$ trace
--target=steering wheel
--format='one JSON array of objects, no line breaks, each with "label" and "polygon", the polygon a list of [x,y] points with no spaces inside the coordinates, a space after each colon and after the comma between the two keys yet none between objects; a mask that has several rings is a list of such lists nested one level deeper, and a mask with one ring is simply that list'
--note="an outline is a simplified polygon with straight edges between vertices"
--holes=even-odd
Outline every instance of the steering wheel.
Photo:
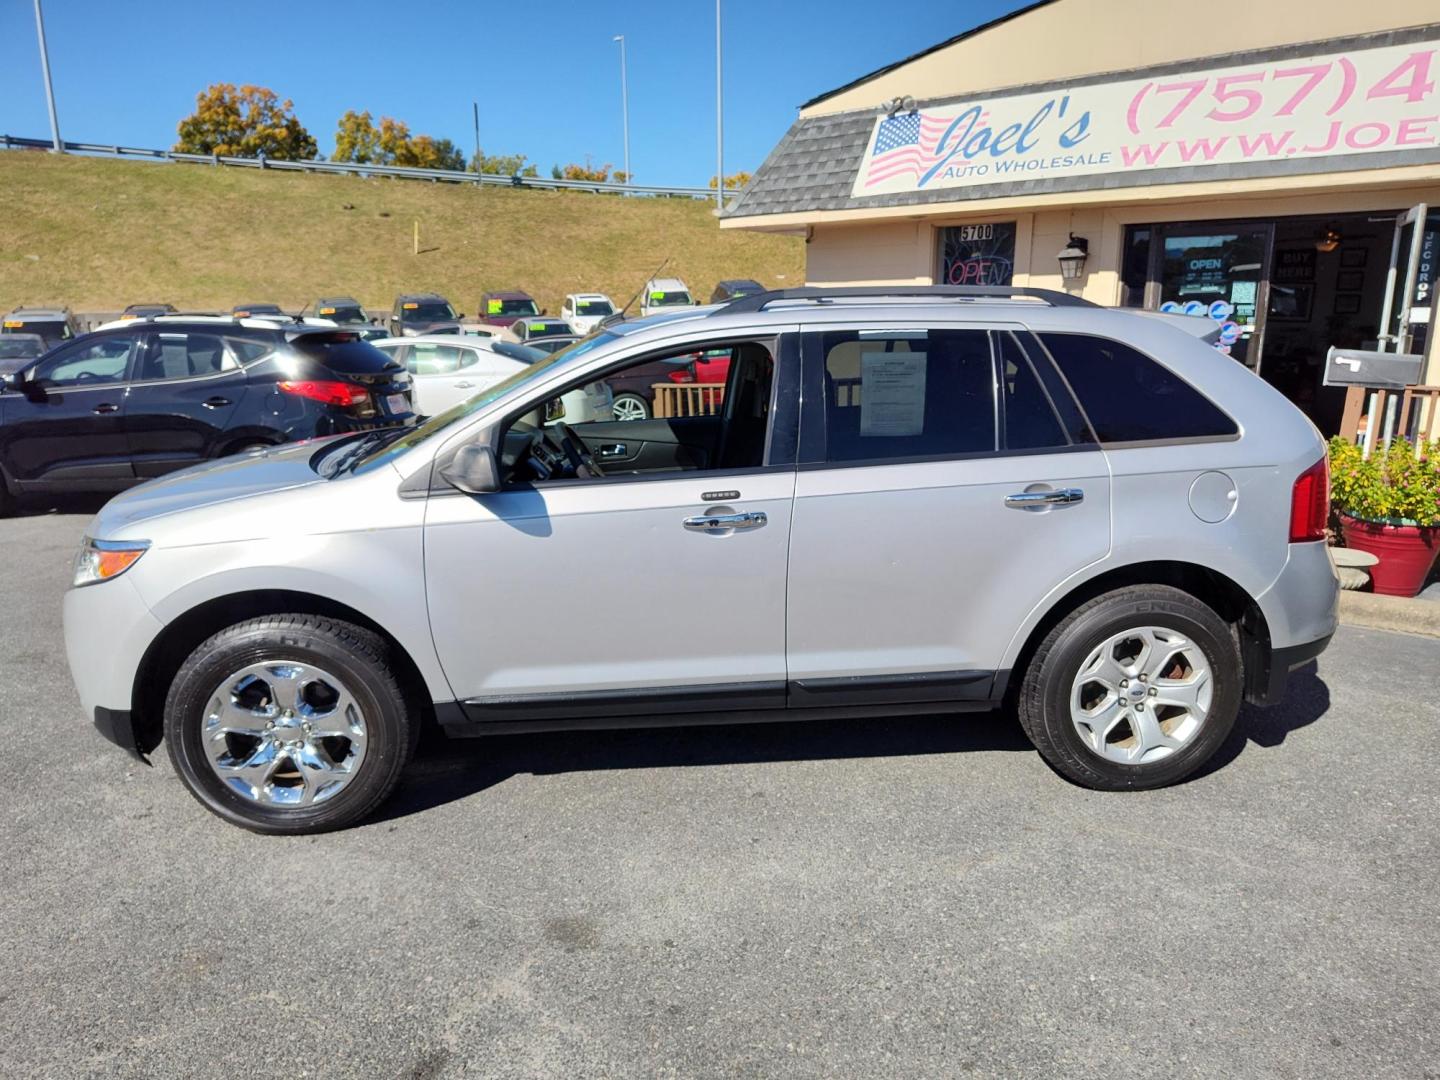
[{"label": "steering wheel", "polygon": [[558,420],[553,426],[560,434],[559,444],[579,478],[600,477],[605,475],[586,445],[568,424]]}]

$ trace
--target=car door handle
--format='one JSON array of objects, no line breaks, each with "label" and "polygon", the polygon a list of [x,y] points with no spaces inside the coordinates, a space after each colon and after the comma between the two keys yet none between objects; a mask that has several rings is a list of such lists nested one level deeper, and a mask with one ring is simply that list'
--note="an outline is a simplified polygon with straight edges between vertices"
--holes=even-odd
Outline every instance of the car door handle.
[{"label": "car door handle", "polygon": [[97,414],[112,414],[119,411],[119,406],[112,403],[102,403],[97,405],[93,408],[93,412]]},{"label": "car door handle", "polygon": [[622,456],[627,453],[627,444],[623,443],[612,443],[608,444],[602,444],[598,449],[598,456],[603,457],[613,457]]},{"label": "car door handle", "polygon": [[452,386],[456,388],[466,389],[471,388],[475,385],[467,380],[461,380],[453,383]]},{"label": "car door handle", "polygon": [[1037,509],[1057,505],[1072,505],[1083,501],[1084,493],[1082,489],[1074,488],[1022,492],[1009,495],[1005,498],[1005,505],[1010,508],[1025,509]]},{"label": "car door handle", "polygon": [[746,512],[744,513],[690,516],[684,519],[683,524],[686,529],[699,532],[716,533],[740,529],[753,529],[767,525],[768,517],[765,512]]},{"label": "car door handle", "polygon": [[217,395],[207,399],[202,403],[204,407],[211,408],[218,408],[230,405],[231,403],[230,399]]}]

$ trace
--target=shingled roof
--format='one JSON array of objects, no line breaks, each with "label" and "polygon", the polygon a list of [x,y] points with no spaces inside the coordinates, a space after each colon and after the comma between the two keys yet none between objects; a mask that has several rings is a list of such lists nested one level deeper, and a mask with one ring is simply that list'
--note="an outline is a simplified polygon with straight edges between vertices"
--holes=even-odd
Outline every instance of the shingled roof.
[{"label": "shingled roof", "polygon": [[[857,196],[853,192],[857,175],[882,112],[877,106],[869,108],[799,117],[742,191],[724,210],[724,219],[754,219],[792,214],[978,202],[1000,198],[1054,193],[1107,190],[1139,186],[1347,171],[1440,162],[1440,147],[1426,146],[1375,152],[1180,166],[1122,172],[1049,177],[1036,175],[974,187],[946,187]],[[1316,42],[1308,42],[1179,61],[1123,72],[1111,72],[916,102],[916,108],[968,104],[1031,92],[1068,90],[1132,77],[1169,75],[1192,70],[1201,62],[1217,67],[1302,58],[1315,53],[1316,48],[1366,48],[1434,39],[1440,23]]]}]

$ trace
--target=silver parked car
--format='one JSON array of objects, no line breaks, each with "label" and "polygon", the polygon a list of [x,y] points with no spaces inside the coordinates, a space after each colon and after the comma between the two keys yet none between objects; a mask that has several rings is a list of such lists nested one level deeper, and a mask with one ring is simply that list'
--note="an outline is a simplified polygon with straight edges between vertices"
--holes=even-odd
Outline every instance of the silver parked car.
[{"label": "silver parked car", "polygon": [[[1337,579],[1325,544],[1328,466],[1317,430],[1272,388],[1170,318],[1104,309],[1038,289],[889,288],[778,291],[616,325],[530,365],[416,428],[317,440],[199,466],[138,487],[112,500],[91,524],[64,607],[68,657],[85,711],[108,738],[143,755],[165,740],[178,774],[200,802],[229,821],[264,832],[302,832],[344,826],[372,812],[396,784],[427,715],[453,736],[642,725],[1013,709],[1041,754],[1065,778],[1098,789],[1148,788],[1175,782],[1205,765],[1231,731],[1242,699],[1267,703],[1282,695],[1288,672],[1323,651],[1336,625]],[[678,383],[648,420],[565,423],[552,406],[570,390],[640,365],[721,347],[732,356],[720,401],[692,402]],[[614,603],[618,582],[655,598],[649,604]]]}]

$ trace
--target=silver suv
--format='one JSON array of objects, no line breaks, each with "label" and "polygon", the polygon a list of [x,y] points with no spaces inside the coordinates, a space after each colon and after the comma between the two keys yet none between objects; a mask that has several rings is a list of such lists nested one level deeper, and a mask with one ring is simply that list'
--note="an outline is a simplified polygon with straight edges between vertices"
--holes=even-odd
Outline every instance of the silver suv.
[{"label": "silver suv", "polygon": [[[347,825],[373,811],[394,787],[428,718],[450,735],[1012,709],[1047,763],[1072,782],[1113,791],[1170,784],[1202,767],[1231,732],[1241,701],[1276,701],[1291,669],[1322,652],[1336,625],[1337,581],[1325,542],[1328,467],[1317,430],[1273,389],[1205,342],[1202,322],[1111,310],[1036,289],[899,288],[777,291],[603,328],[415,428],[314,441],[207,464],[140,486],[111,501],[92,522],[65,605],[67,653],[85,711],[108,738],[142,755],[166,740],[173,763],[195,798],[228,821],[263,832],[305,832]],[[724,383],[658,385],[654,418],[566,424],[563,401],[572,388],[704,350],[729,350]]]}]

